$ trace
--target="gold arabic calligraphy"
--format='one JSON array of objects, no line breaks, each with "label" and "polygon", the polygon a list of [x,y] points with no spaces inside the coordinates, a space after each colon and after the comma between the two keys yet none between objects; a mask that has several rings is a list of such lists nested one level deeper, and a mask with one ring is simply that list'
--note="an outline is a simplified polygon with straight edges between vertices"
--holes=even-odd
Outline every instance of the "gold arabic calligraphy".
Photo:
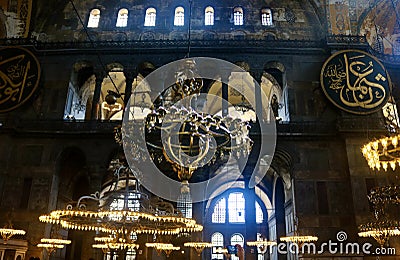
[{"label": "gold arabic calligraphy", "polygon": [[[0,68],[6,67],[5,71],[2,69],[0,69],[0,105],[10,101],[13,103],[19,103],[22,101],[24,92],[26,88],[32,87],[32,82],[28,81],[29,78],[37,76],[33,75],[29,76],[28,73],[31,67],[31,61],[25,59],[25,54],[21,54],[4,60],[0,62]],[[12,64],[7,67],[3,65]]]},{"label": "gold arabic calligraphy", "polygon": [[361,55],[350,57],[347,56],[347,54],[343,54],[343,61],[339,60],[339,64],[331,64],[327,66],[323,75],[325,78],[329,78],[329,88],[339,94],[339,98],[343,105],[354,108],[355,107],[360,107],[366,109],[372,109],[380,106],[385,99],[386,95],[386,88],[380,84],[388,80],[378,71],[374,77],[371,77],[374,72],[374,65],[373,61],[364,62],[366,55]]}]

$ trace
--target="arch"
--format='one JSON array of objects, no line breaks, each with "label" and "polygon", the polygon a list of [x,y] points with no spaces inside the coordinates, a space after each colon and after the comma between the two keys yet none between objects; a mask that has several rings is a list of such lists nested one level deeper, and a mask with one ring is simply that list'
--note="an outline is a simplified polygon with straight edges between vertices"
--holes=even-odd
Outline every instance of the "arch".
[{"label": "arch", "polygon": [[214,232],[211,236],[211,238],[210,240],[213,246],[212,250],[212,254],[211,259],[224,259],[224,255],[222,253],[218,254],[219,253],[214,253],[216,248],[223,247],[224,247],[224,237],[222,233],[218,232]]},{"label": "arch", "polygon": [[239,6],[237,6],[233,8],[233,21],[234,25],[238,25],[239,26],[244,24],[244,15],[243,8]]},{"label": "arch", "polygon": [[247,34],[248,33],[243,30],[236,30],[231,33],[231,34],[234,40],[245,40],[247,35]]},{"label": "arch", "polygon": [[94,91],[94,70],[93,66],[90,62],[86,61],[77,61],[73,66],[67,94],[66,101],[64,109],[64,119],[81,119],[90,118],[90,113],[92,106],[92,102]]},{"label": "arch", "polygon": [[101,120],[120,120],[122,115],[120,113],[123,109],[124,105],[124,101],[121,93],[125,93],[126,83],[126,79],[123,71],[124,69],[123,65],[115,62],[106,65],[108,75],[104,77],[101,86],[100,96],[99,103],[101,108],[99,116]]},{"label": "arch", "polygon": [[[235,246],[238,244],[242,247],[244,247],[244,236],[240,233],[233,233],[230,239],[230,245]],[[231,260],[238,260],[239,258],[235,255],[231,255]]]},{"label": "arch", "polygon": [[261,24],[264,26],[273,26],[273,17],[272,10],[269,8],[262,8],[261,11]]},{"label": "arch", "polygon": [[271,32],[264,32],[262,36],[264,38],[262,39],[269,40],[276,40],[277,38],[276,34]]},{"label": "arch", "polygon": [[129,12],[128,9],[124,8],[121,8],[118,12],[116,24],[116,27],[127,27],[128,20],[128,16]]},{"label": "arch", "polygon": [[205,16],[204,24],[205,26],[209,26],[214,25],[214,8],[211,6],[207,6],[205,9],[205,14],[204,18]]},{"label": "arch", "polygon": [[243,61],[239,61],[235,62],[235,64],[236,65],[243,69],[244,71],[249,72],[250,72],[251,68],[249,64],[247,62]]},{"label": "arch", "polygon": [[156,36],[154,32],[143,32],[140,37],[141,40],[146,41],[151,41],[156,39]]},{"label": "arch", "polygon": [[174,17],[174,26],[184,26],[184,17],[185,19],[184,12],[185,11],[184,8],[182,6],[179,6],[175,8]]},{"label": "arch", "polygon": [[[255,193],[256,195],[265,207],[266,213],[267,211],[267,216],[271,216],[273,207],[272,202],[272,197],[273,191],[271,191],[271,195],[267,194],[263,187],[262,188],[259,183],[259,185],[255,186]],[[213,191],[210,196],[212,198],[216,198],[217,193],[218,194],[222,194],[224,190],[225,191],[229,189],[232,190],[243,190],[245,189],[245,185],[244,181],[238,181],[234,182],[228,182],[224,184],[219,185],[218,188]],[[207,202],[205,210],[205,215],[208,216],[212,214],[210,211],[214,206],[214,205],[218,202],[213,199],[209,199]]]},{"label": "arch", "polygon": [[113,41],[126,41],[128,40],[128,36],[127,33],[123,32],[116,32],[112,37]]},{"label": "arch", "polygon": [[137,66],[137,70],[139,74],[140,74],[144,77],[145,77],[156,69],[156,67],[152,62],[148,61],[144,61],[138,64],[140,65]]},{"label": "arch", "polygon": [[157,11],[154,7],[150,7],[146,9],[145,13],[145,17],[144,26],[151,27],[155,26],[156,24],[156,15]]},{"label": "arch", "polygon": [[89,28],[97,28],[99,27],[100,15],[101,13],[100,9],[95,8],[90,11],[87,26]]},{"label": "arch", "polygon": [[213,40],[218,38],[218,36],[217,32],[213,31],[207,31],[203,32],[203,40]]}]

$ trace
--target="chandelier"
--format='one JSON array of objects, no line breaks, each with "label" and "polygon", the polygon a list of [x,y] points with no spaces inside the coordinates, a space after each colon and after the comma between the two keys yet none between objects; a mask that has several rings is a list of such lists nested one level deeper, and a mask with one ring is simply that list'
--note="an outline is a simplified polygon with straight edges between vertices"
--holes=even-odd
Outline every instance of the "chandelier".
[{"label": "chandelier", "polygon": [[180,250],[180,247],[174,246],[173,244],[167,243],[160,243],[156,242],[154,243],[145,243],[146,247],[150,247],[155,248],[159,256],[163,250],[168,258],[172,251]]},{"label": "chandelier", "polygon": [[9,224],[2,228],[0,228],[0,233],[3,240],[5,241],[9,240],[12,236],[17,235],[25,235],[26,232],[23,230],[14,229],[12,226],[11,222],[9,222]]},{"label": "chandelier", "polygon": [[134,249],[138,249],[139,245],[129,240],[122,238],[117,239],[114,237],[95,237],[94,239],[97,244],[93,244],[92,247],[95,248],[102,249],[104,253],[105,252],[109,250],[117,250]]},{"label": "chandelier", "polygon": [[146,193],[140,191],[138,181],[134,178],[131,169],[126,166],[126,162],[120,161],[118,158],[111,161],[109,168],[112,178],[105,183],[101,192],[97,192],[89,196],[83,196],[75,203],[68,204],[65,210],[54,210],[48,214],[39,217],[40,221],[47,223],[56,224],[66,229],[86,231],[95,231],[109,234],[109,238],[97,238],[96,242],[102,242],[92,246],[96,248],[119,250],[120,249],[130,249],[138,247],[132,238],[142,234],[157,235],[176,235],[182,233],[188,233],[202,231],[204,226],[197,224],[194,219],[183,217],[181,213],[176,211],[172,204],[165,202],[160,199],[150,199]]},{"label": "chandelier", "polygon": [[361,149],[363,155],[367,161],[370,168],[373,169],[377,168],[378,172],[382,167],[386,172],[389,166],[390,166],[393,171],[396,169],[396,165],[400,165],[400,148],[399,144],[400,136],[398,133],[397,135],[386,137],[381,138],[377,140],[372,141],[364,145]]},{"label": "chandelier", "polygon": [[318,237],[314,236],[308,236],[310,235],[304,236],[293,235],[293,236],[280,237],[280,240],[286,242],[290,242],[295,243],[299,245],[304,243],[307,242],[314,242],[318,240]]},{"label": "chandelier", "polygon": [[37,247],[46,249],[47,252],[49,256],[52,254],[55,250],[64,248],[64,246],[70,244],[71,242],[71,240],[46,238],[42,238],[41,241],[41,243],[37,244]]},{"label": "chandelier", "polygon": [[[196,73],[196,63],[194,59],[184,59],[178,71],[175,72],[175,79],[174,83],[157,96],[153,104],[150,100],[150,87],[139,87],[147,84],[151,86],[151,78],[150,83],[145,80],[133,91],[126,115],[121,140],[124,139],[125,150],[132,156],[134,161],[141,163],[146,160],[149,153],[152,160],[158,163],[165,161],[171,165],[179,180],[184,181],[191,179],[194,171],[205,165],[209,166],[224,158],[229,154],[238,158],[247,157],[251,150],[253,142],[249,137],[249,122],[244,120],[239,116],[233,117],[231,113],[227,115],[210,111],[208,106],[204,105],[207,101],[207,95],[201,92],[203,85],[203,79]],[[147,88],[149,92],[143,91]],[[136,95],[142,97],[137,99]],[[240,114],[239,109],[236,114]]]},{"label": "chandelier", "polygon": [[366,224],[360,225],[359,228],[360,232],[357,234],[361,237],[371,237],[375,239],[382,248],[387,242],[391,236],[400,236],[400,223],[399,221],[383,220],[375,220],[377,221],[370,222]]},{"label": "chandelier", "polygon": [[359,225],[359,231],[361,231],[357,234],[361,237],[372,237],[378,242],[380,246],[384,246],[388,241],[390,237],[395,236],[400,236],[400,222],[393,219],[397,216],[391,217],[390,215],[392,211],[397,212],[398,210],[396,206],[400,205],[400,186],[396,185],[391,185],[387,186],[372,188],[368,196],[369,201],[373,204],[375,220],[365,224]]},{"label": "chandelier", "polygon": [[379,171],[382,167],[386,172],[389,167],[394,171],[397,165],[400,166],[400,149],[399,144],[400,136],[399,119],[396,105],[392,97],[391,100],[387,103],[383,109],[384,124],[390,135],[369,142],[361,147],[361,151],[371,169],[376,169]]},{"label": "chandelier", "polygon": [[198,255],[199,256],[200,256],[202,251],[207,247],[212,247],[212,243],[204,242],[187,242],[183,244],[185,245],[183,246],[187,247],[194,248]]}]

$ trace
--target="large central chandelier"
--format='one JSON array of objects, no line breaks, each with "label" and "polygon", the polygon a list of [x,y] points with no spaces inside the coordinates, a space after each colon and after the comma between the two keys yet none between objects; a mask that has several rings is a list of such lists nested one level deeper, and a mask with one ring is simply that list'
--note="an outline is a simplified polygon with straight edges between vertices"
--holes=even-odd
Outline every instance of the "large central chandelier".
[{"label": "large central chandelier", "polygon": [[[167,88],[152,103],[149,96],[151,84],[145,80],[133,91],[130,102],[130,106],[127,110],[126,117],[130,119],[125,121],[123,132],[125,149],[139,163],[146,160],[148,151],[152,160],[159,163],[163,160],[168,162],[176,173],[179,180],[185,182],[191,178],[195,170],[205,165],[209,166],[222,159],[229,154],[238,158],[248,156],[251,150],[253,141],[249,138],[249,121],[241,118],[240,110],[223,116],[222,111],[211,111],[205,103],[209,102],[205,94],[201,92],[203,85],[203,80],[196,72],[196,64],[194,59],[185,59],[179,71],[175,71],[175,83]],[[139,139],[141,131],[145,133],[145,148]],[[223,103],[220,97],[215,98]]]},{"label": "large central chandelier", "polygon": [[109,234],[109,238],[97,241],[102,243],[93,247],[102,248],[106,247],[111,249],[132,247],[136,247],[132,238],[142,234],[157,235],[176,235],[182,233],[188,233],[202,231],[204,226],[197,224],[194,219],[183,217],[181,213],[175,210],[172,204],[159,200],[151,200],[146,193],[140,191],[139,185],[137,181],[134,177],[129,167],[122,161],[115,159],[110,164],[109,170],[114,175],[111,181],[105,183],[101,192],[87,196],[81,197],[76,204],[70,204],[63,210],[55,210],[45,215],[39,217],[40,221],[47,223],[56,224],[65,229],[100,232]]}]

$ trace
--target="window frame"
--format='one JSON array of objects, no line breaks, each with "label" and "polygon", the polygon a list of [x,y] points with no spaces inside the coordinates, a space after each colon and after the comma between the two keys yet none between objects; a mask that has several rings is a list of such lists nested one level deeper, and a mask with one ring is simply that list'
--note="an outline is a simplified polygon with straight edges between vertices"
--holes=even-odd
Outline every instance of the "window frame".
[{"label": "window frame", "polygon": [[[185,8],[182,6],[177,6],[174,10],[174,21],[173,25],[177,27],[181,27],[185,26]],[[183,11],[179,12],[177,12],[181,10]]]},{"label": "window frame", "polygon": [[243,26],[244,24],[244,10],[241,6],[237,6],[233,8],[233,24],[236,26]]},{"label": "window frame", "polygon": [[[118,28],[126,28],[128,25],[129,14],[129,10],[126,8],[120,8],[118,11],[117,16],[117,20],[115,26]],[[126,13],[121,14],[122,11],[126,11]]]},{"label": "window frame", "polygon": [[[88,21],[87,22],[86,26],[87,28],[91,28],[96,29],[94,28],[99,28],[100,21],[101,15],[101,10],[98,8],[92,8],[89,13]],[[98,14],[94,14],[95,11],[98,11]]]},{"label": "window frame", "polygon": [[[204,25],[207,26],[212,26],[214,25],[215,17],[215,9],[211,6],[206,6],[206,8],[204,10]],[[208,12],[208,10],[211,10],[211,12]]]},{"label": "window frame", "polygon": [[[262,8],[261,11],[261,25],[263,26],[270,27],[274,26],[273,19],[273,13],[271,9],[269,8]],[[268,15],[269,13],[269,17],[268,19]],[[265,19],[264,17],[265,14]],[[265,20],[265,24],[264,22]]]},{"label": "window frame", "polygon": [[[157,16],[157,10],[156,8],[152,6],[145,9],[145,13],[144,26],[147,27],[154,27],[156,26]],[[149,12],[153,10],[155,11],[153,12]]]}]

